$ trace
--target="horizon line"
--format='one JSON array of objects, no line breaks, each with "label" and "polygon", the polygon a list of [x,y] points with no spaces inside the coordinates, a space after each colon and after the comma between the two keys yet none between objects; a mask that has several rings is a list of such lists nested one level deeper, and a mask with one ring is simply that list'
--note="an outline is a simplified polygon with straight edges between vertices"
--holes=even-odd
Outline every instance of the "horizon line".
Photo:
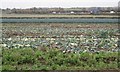
[{"label": "horizon line", "polygon": [[34,6],[32,7],[24,7],[26,8],[18,7],[12,7],[0,8],[1,9],[5,9],[9,8],[10,9],[15,9],[13,8],[18,9],[24,9],[35,8],[33,7],[38,8],[86,8],[99,7],[104,7],[102,8],[107,7],[119,7],[117,6],[86,6],[74,7],[42,7]]}]

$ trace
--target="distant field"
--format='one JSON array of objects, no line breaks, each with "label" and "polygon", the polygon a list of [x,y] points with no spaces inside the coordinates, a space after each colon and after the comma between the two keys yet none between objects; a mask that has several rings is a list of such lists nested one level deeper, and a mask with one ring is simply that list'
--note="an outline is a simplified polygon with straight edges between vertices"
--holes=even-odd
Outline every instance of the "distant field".
[{"label": "distant field", "polygon": [[57,18],[56,17],[60,18],[58,17],[63,18],[88,18],[86,17],[91,18],[117,18],[119,16],[115,15],[64,15],[58,14],[60,15],[56,14],[55,15],[49,14],[3,14],[1,15],[0,16],[0,17],[7,18],[12,17],[10,18],[14,17],[12,18],[17,17],[23,17],[32,18],[30,17],[35,18],[45,18],[43,17],[48,18],[55,18],[53,17]]},{"label": "distant field", "polygon": [[6,27],[45,27],[58,28],[62,27],[63,28],[81,28],[88,29],[86,28],[96,29],[100,28],[101,29],[117,29],[118,28],[118,24],[116,22],[116,24],[102,23],[103,24],[99,23],[3,23],[3,25],[1,26]]}]

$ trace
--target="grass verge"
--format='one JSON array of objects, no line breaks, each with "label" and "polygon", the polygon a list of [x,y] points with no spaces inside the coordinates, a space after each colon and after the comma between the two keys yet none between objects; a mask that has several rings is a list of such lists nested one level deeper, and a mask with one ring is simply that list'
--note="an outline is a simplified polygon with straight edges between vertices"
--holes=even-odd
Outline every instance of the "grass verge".
[{"label": "grass verge", "polygon": [[101,70],[112,69],[118,69],[118,62],[117,64],[118,53],[114,52],[104,53],[103,52],[97,53],[64,53],[61,51],[57,49],[53,49],[45,48],[44,50],[28,48],[14,49],[15,48],[11,49],[3,49],[2,68],[2,70],[99,70],[103,69]]}]

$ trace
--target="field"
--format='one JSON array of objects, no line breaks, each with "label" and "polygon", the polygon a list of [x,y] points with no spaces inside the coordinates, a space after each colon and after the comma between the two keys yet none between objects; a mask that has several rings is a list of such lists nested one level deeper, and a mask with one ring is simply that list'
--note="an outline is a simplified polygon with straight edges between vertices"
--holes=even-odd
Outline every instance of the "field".
[{"label": "field", "polygon": [[117,61],[118,57],[118,53],[116,52],[110,52],[104,53],[106,52],[94,53],[87,53],[83,52],[79,53],[64,53],[57,49],[53,49],[45,48],[44,50],[28,48],[16,48],[12,49],[3,49],[3,56],[2,61],[3,59],[2,64],[3,64],[2,69],[5,70],[118,70],[118,63]]},{"label": "field", "polygon": [[1,15],[0,16],[0,17],[5,18],[118,18],[118,15],[73,15],[75,14],[71,15],[72,14],[68,15],[70,14],[66,15],[62,14],[64,15],[60,14],[3,14]]},{"label": "field", "polygon": [[98,70],[103,69],[101,70],[110,69],[118,69],[119,62],[118,61],[118,41],[119,32],[118,28],[118,24],[109,24],[105,23],[99,24],[100,23],[95,24],[91,23],[64,23],[3,23],[2,26],[2,40],[3,40],[1,45],[3,49],[2,51],[3,53],[3,58],[2,65],[3,63],[2,69],[5,70]]}]

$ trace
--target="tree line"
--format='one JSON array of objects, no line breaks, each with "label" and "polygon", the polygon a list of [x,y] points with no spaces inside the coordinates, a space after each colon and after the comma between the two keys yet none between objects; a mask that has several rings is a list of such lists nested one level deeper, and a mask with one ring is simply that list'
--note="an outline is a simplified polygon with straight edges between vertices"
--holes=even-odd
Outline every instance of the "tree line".
[{"label": "tree line", "polygon": [[4,9],[0,9],[2,12],[2,13],[13,14],[13,13],[16,14],[72,14],[70,13],[75,14],[79,14],[81,13],[86,14],[84,13],[89,14],[92,12],[92,13],[101,14],[110,13],[110,11],[114,11],[116,14],[119,10],[118,7],[97,7],[83,8],[78,8],[80,7],[74,8],[59,8],[61,7],[57,8],[40,8],[34,7],[32,8],[20,9],[14,8],[12,9],[8,8]]}]

